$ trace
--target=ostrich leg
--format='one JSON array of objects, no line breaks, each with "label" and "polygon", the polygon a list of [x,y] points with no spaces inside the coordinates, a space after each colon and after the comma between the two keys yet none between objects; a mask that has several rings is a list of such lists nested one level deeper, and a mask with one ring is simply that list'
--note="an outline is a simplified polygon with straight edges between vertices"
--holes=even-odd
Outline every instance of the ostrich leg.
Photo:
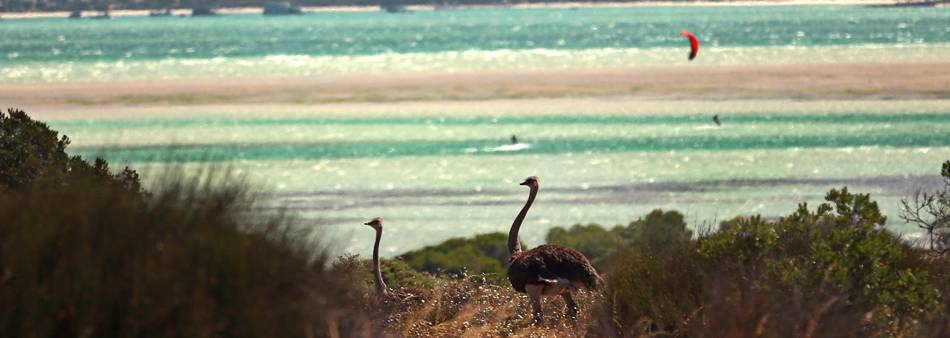
[{"label": "ostrich leg", "polygon": [[536,324],[543,324],[543,314],[541,300],[542,293],[544,286],[529,284],[525,286],[525,288],[530,300],[532,308],[535,321]]},{"label": "ostrich leg", "polygon": [[573,298],[572,293],[568,292],[561,295],[565,302],[566,315],[572,322],[576,320],[577,312],[577,305]]}]

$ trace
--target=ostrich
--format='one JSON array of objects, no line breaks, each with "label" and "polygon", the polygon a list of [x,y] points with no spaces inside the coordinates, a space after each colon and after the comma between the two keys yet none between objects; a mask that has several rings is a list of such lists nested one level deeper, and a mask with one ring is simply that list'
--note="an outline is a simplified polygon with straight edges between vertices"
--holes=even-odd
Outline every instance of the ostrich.
[{"label": "ostrich", "polygon": [[527,294],[530,299],[536,323],[542,323],[541,297],[561,295],[566,304],[566,313],[569,318],[575,318],[577,314],[577,305],[573,298],[573,294],[580,289],[596,289],[602,285],[603,281],[589,261],[584,255],[575,250],[555,245],[542,245],[526,252],[522,251],[518,239],[518,235],[520,227],[539,190],[539,179],[533,175],[520,184],[530,187],[528,200],[512,224],[508,239],[508,248],[511,255],[508,271],[508,279],[515,290]]},{"label": "ostrich", "polygon": [[373,252],[373,266],[376,292],[378,296],[384,296],[389,293],[389,289],[386,285],[382,277],[380,266],[379,249],[383,228],[382,219],[377,217],[368,222],[363,223],[375,229],[376,233],[375,242]]},{"label": "ostrich", "polygon": [[376,230],[375,242],[373,252],[373,270],[374,274],[376,295],[382,299],[384,303],[408,305],[416,305],[425,303],[427,299],[431,298],[431,291],[424,289],[403,287],[393,290],[389,289],[382,277],[380,260],[379,255],[379,249],[383,228],[383,220],[378,217],[363,224],[370,226]]}]

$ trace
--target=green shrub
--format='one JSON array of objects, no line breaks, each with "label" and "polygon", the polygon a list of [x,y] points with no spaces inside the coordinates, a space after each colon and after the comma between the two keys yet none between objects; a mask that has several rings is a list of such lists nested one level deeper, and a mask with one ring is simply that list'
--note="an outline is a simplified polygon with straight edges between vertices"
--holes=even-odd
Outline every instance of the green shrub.
[{"label": "green shrub", "polygon": [[692,320],[701,320],[697,316],[702,301],[704,273],[694,245],[680,245],[661,252],[654,252],[635,247],[628,247],[614,253],[608,260],[606,275],[607,292],[603,305],[606,310],[601,312],[609,314],[620,326],[618,330],[625,336],[640,336],[650,330],[677,331],[682,333],[684,326]]},{"label": "green shrub", "polygon": [[61,179],[68,172],[69,158],[64,149],[70,142],[67,136],[58,137],[58,132],[49,129],[46,124],[31,119],[24,111],[9,109],[6,114],[0,113],[0,190],[15,189],[30,185],[35,181],[42,178],[53,180]]},{"label": "green shrub", "polygon": [[218,176],[197,177],[193,180],[171,179],[150,195],[141,191],[137,173],[128,169],[113,175],[104,160],[98,159],[91,165],[77,157],[68,158],[64,151],[69,140],[19,111],[9,110],[9,116],[0,116],[0,323],[0,337],[216,337],[293,337],[323,335],[358,325],[364,318],[350,306],[360,297],[352,292],[352,277],[328,272],[326,255],[289,219],[277,215],[259,214],[243,188],[220,181]]},{"label": "green shrub", "polygon": [[44,123],[33,120],[22,110],[8,109],[7,114],[0,113],[0,191],[13,191],[43,184],[47,184],[56,187],[72,184],[76,181],[87,181],[92,180],[99,184],[119,187],[138,193],[142,193],[138,173],[126,167],[118,173],[111,174],[107,162],[99,158],[91,165],[78,156],[69,157],[65,150],[70,142],[68,137],[64,135],[60,137],[56,131],[52,130]]},{"label": "green shrub", "polygon": [[[437,279],[430,275],[415,270],[402,260],[398,259],[381,259],[381,271],[384,279],[387,285],[392,288],[413,287],[432,287],[436,285]],[[366,281],[369,285],[374,282],[372,275],[371,260],[366,260],[367,268]]]},{"label": "green shrub", "polygon": [[803,203],[795,213],[773,222],[766,222],[758,217],[735,219],[724,224],[722,231],[701,239],[699,250],[709,269],[728,272],[745,279],[755,281],[755,288],[769,292],[786,293],[793,288],[805,298],[830,288],[841,294],[851,309],[874,318],[867,324],[898,331],[913,318],[920,318],[936,304],[937,294],[914,248],[903,242],[897,236],[883,228],[886,220],[875,203],[866,195],[850,193],[845,189],[831,190],[826,197],[827,202],[811,212]]},{"label": "green shrub", "polygon": [[307,332],[324,332],[328,309],[343,308],[348,294],[342,280],[325,271],[326,256],[298,238],[304,238],[279,217],[247,213],[253,209],[238,189],[196,189],[190,184],[174,185],[144,201],[129,198],[128,191],[105,189],[93,182],[56,189],[30,189],[14,194],[0,194],[0,263],[3,267],[0,291],[0,336],[11,337],[89,336],[104,337],[209,336],[260,337],[306,336]]},{"label": "green shrub", "polygon": [[654,251],[667,249],[687,242],[692,238],[692,233],[687,227],[683,215],[676,211],[664,211],[656,208],[644,217],[631,222],[627,225],[617,225],[609,231],[597,224],[583,225],[577,224],[567,229],[560,227],[550,229],[546,237],[547,243],[560,245],[578,250],[586,256],[597,266],[602,266],[605,260],[611,253],[629,246],[634,246]]},{"label": "green shrub", "polygon": [[438,245],[426,247],[408,252],[399,257],[413,269],[433,274],[439,274],[462,275],[467,273],[488,274],[504,277],[506,272],[509,255],[507,248],[507,235],[500,233],[479,234],[473,238],[460,238],[450,239]]},{"label": "green shrub", "polygon": [[577,224],[567,229],[557,227],[550,229],[546,237],[546,242],[550,244],[555,244],[575,249],[587,256],[595,265],[600,266],[603,259],[613,252],[627,243],[616,231],[609,231],[596,224],[586,225]]},{"label": "green shrub", "polygon": [[663,250],[688,242],[692,237],[692,232],[688,230],[682,214],[676,211],[669,211],[665,212],[659,209],[655,209],[643,218],[637,220],[628,225],[627,228],[621,231],[624,237],[632,239],[634,244],[650,250]]}]

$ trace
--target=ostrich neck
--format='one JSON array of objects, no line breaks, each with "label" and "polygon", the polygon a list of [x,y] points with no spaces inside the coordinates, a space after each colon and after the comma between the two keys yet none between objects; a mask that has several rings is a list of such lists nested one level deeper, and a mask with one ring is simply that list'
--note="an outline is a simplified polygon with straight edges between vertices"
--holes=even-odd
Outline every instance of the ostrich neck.
[{"label": "ostrich neck", "polygon": [[522,251],[518,238],[519,231],[524,219],[538,192],[538,187],[531,187],[528,199],[526,203],[515,219],[511,227],[508,238],[508,248],[511,255]]},{"label": "ostrich neck", "polygon": [[387,287],[384,282],[382,277],[380,264],[379,253],[379,248],[382,232],[380,228],[376,233],[376,237],[373,252],[373,257],[374,273],[376,290],[378,294],[382,294],[386,293]]}]

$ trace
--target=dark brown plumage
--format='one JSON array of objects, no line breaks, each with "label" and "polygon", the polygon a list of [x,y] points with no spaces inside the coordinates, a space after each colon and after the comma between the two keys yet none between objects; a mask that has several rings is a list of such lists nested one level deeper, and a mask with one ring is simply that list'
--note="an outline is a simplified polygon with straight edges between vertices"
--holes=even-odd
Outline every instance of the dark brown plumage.
[{"label": "dark brown plumage", "polygon": [[512,257],[508,271],[508,277],[515,291],[526,292],[525,285],[529,283],[551,284],[561,278],[571,281],[573,285],[578,285],[587,289],[598,289],[602,283],[598,274],[585,256],[576,250],[555,245],[542,245],[526,252],[522,252]]},{"label": "dark brown plumage", "polygon": [[540,298],[544,296],[560,295],[565,300],[568,317],[572,318],[576,316],[577,306],[573,299],[573,293],[580,289],[596,289],[602,286],[602,280],[588,259],[582,254],[575,250],[555,245],[543,245],[525,252],[521,250],[518,235],[521,225],[539,190],[539,179],[533,175],[520,184],[530,188],[528,200],[514,221],[509,233],[508,246],[511,256],[508,271],[508,279],[515,290],[526,293],[530,298],[536,322],[541,322],[543,314],[541,309]]}]

